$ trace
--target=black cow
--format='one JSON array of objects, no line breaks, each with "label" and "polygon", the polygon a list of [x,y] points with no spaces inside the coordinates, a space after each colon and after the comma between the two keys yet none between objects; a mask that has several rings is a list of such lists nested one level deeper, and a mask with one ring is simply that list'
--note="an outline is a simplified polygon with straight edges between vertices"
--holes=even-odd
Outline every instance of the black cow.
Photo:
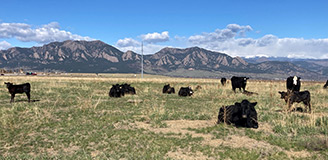
[{"label": "black cow", "polygon": [[222,123],[230,124],[234,124],[237,127],[257,128],[258,128],[257,115],[257,113],[254,106],[258,103],[257,102],[251,103],[247,100],[245,99],[240,103],[236,102],[234,105],[226,106],[222,106],[219,111],[217,124]]},{"label": "black cow", "polygon": [[26,93],[28,100],[29,103],[30,101],[30,87],[31,89],[30,83],[28,83],[17,85],[13,85],[13,83],[7,82],[3,83],[6,84],[7,87],[9,92],[11,95],[11,101],[10,101],[11,103],[14,102],[14,98],[16,93]]},{"label": "black cow", "polygon": [[178,93],[179,96],[191,96],[193,93],[193,89],[192,91],[191,87],[187,86],[189,87],[181,87]]},{"label": "black cow", "polygon": [[301,77],[293,76],[295,77],[291,76],[287,78],[286,83],[287,90],[292,91],[300,91],[301,83],[300,81]]},{"label": "black cow", "polygon": [[109,96],[112,97],[119,97],[124,96],[124,93],[122,89],[119,84],[115,84],[117,85],[112,85],[112,87],[109,92]]},{"label": "black cow", "polygon": [[324,84],[323,88],[327,88],[328,86],[328,81],[327,79],[325,86]]},{"label": "black cow", "polygon": [[221,83],[223,87],[226,83],[226,78],[221,78]]},{"label": "black cow", "polygon": [[284,99],[287,104],[288,102],[288,109],[290,110],[291,105],[295,102],[299,103],[301,102],[308,107],[310,113],[311,111],[311,107],[310,100],[311,102],[310,92],[308,91],[300,91],[302,92],[297,91],[289,92],[291,91],[285,92],[280,92],[279,90],[279,92],[281,95],[281,99]]},{"label": "black cow", "polygon": [[242,87],[243,91],[245,91],[246,84],[248,79],[250,78],[246,77],[239,77],[233,76],[231,79],[232,88],[234,92],[236,92],[235,89],[238,88],[239,88],[240,92]]},{"label": "black cow", "polygon": [[166,84],[168,85],[164,85],[162,92],[165,93],[171,94],[172,92],[174,95],[175,91],[174,87],[171,87],[170,84]]},{"label": "black cow", "polygon": [[125,94],[136,94],[135,88],[130,86],[131,85],[126,83],[121,85],[120,86],[122,90]]}]

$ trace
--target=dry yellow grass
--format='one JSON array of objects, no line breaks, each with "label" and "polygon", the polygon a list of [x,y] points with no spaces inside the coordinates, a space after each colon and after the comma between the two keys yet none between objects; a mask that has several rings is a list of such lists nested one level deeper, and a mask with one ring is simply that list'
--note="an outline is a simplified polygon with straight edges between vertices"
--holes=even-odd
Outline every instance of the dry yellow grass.
[{"label": "dry yellow grass", "polygon": [[[230,80],[226,86],[221,86],[218,79],[175,78],[160,76],[147,75],[142,79],[129,74],[68,74],[62,75],[36,76],[7,76],[1,77],[1,83],[9,81],[17,84],[28,82],[32,84],[32,99],[41,100],[34,103],[25,103],[26,95],[17,95],[13,104],[9,103],[10,97],[4,85],[0,89],[1,106],[0,111],[0,152],[4,158],[61,158],[65,159],[78,158],[83,158],[140,159],[184,158],[217,159],[217,158],[262,159],[306,158],[325,159],[328,146],[327,134],[328,128],[328,91],[322,88],[323,82],[302,82],[301,90],[309,90],[311,94],[312,113],[287,112],[285,103],[277,92],[286,90],[285,81],[271,81],[249,80],[246,90],[258,93],[258,95],[247,96],[238,92],[232,93]],[[231,105],[243,99],[247,99],[252,102],[258,102],[256,109],[258,113],[259,129],[252,129],[236,128],[225,125],[216,125],[218,110],[221,106]],[[136,89],[138,95],[128,95],[122,98],[108,98],[108,91],[113,83],[131,83]],[[169,82],[178,91],[180,87],[190,86],[194,88],[201,86],[192,97],[180,97],[176,95],[163,95],[161,91],[163,86]],[[292,107],[300,106],[304,108],[304,104],[296,104]]]}]

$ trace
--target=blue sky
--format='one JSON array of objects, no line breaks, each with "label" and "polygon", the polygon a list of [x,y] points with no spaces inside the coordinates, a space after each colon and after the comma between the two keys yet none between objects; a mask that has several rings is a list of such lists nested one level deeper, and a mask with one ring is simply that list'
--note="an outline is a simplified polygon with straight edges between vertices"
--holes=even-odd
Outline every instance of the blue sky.
[{"label": "blue sky", "polygon": [[81,0],[77,1],[63,1],[59,0],[53,1],[21,1],[12,0],[0,2],[0,49],[6,49],[13,46],[28,47],[45,44],[54,41],[62,41],[68,39],[101,40],[124,51],[131,50],[140,53],[140,42],[144,40],[146,54],[154,53],[164,47],[178,47],[183,48],[197,46],[216,51],[223,52],[233,56],[253,56],[257,55],[270,56],[282,56],[310,58],[328,58],[328,1],[292,0],[254,0],[250,1],[240,0],[217,0],[187,1],[183,0],[147,1],[143,0],[135,1],[102,1],[98,0],[88,1]]}]

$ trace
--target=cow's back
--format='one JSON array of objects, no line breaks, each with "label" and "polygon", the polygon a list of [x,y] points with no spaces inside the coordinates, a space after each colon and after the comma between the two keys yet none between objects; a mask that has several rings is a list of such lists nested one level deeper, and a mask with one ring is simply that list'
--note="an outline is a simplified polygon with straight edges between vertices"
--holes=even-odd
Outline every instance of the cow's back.
[{"label": "cow's back", "polygon": [[30,87],[31,89],[30,83],[23,83],[25,84],[14,85],[10,86],[9,90],[11,90],[8,92],[15,93],[25,93],[23,92],[28,93],[30,92]]}]

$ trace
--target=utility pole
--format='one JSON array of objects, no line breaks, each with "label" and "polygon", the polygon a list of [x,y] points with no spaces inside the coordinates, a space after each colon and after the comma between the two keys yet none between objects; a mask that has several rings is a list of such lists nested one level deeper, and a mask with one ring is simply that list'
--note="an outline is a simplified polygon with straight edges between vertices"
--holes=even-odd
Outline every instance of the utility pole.
[{"label": "utility pole", "polygon": [[142,40],[141,53],[141,78],[143,78],[143,42]]}]

